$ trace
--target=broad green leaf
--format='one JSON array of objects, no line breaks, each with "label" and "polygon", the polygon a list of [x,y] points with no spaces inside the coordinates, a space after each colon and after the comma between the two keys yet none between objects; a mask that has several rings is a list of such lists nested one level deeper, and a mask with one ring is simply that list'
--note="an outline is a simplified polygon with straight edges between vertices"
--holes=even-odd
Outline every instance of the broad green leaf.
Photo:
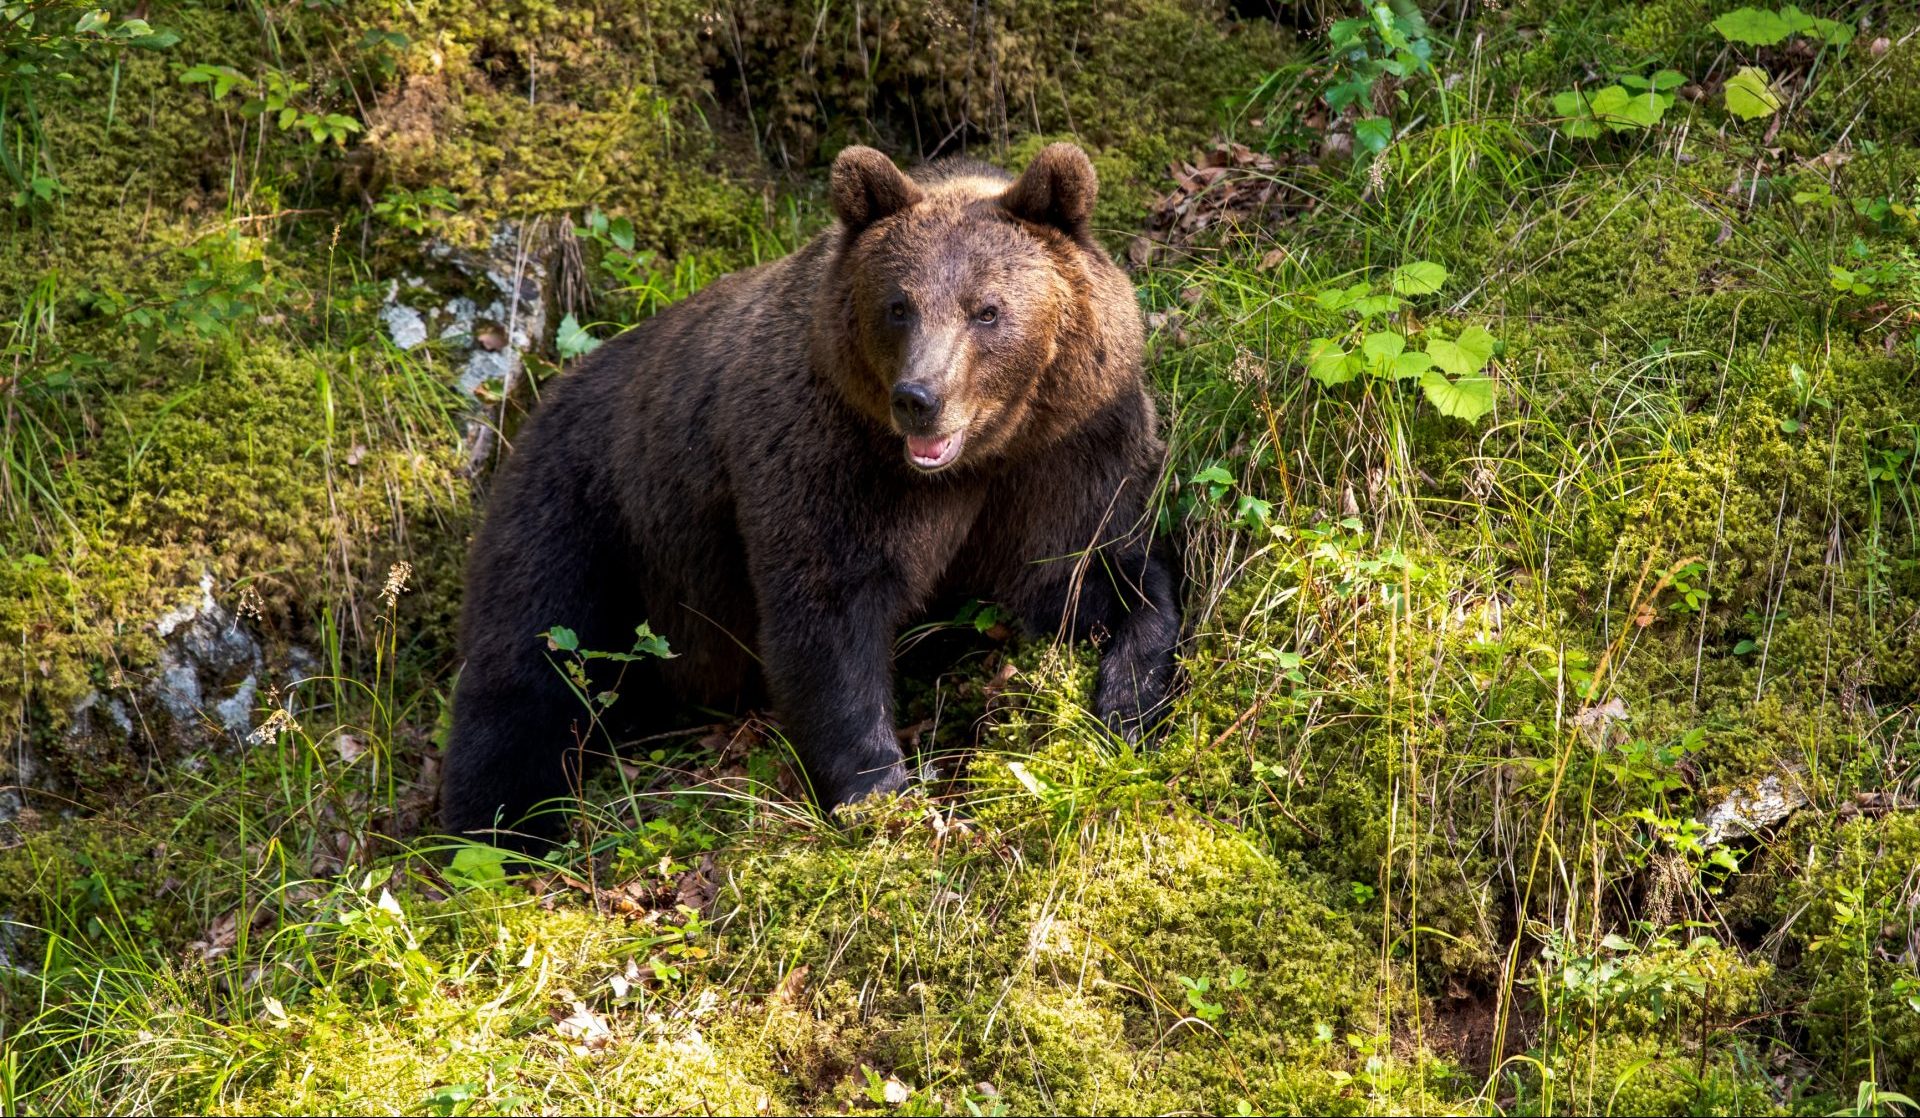
[{"label": "broad green leaf", "polygon": [[1428,261],[1416,261],[1394,269],[1389,278],[1392,290],[1399,295],[1410,296],[1430,294],[1440,290],[1448,275],[1446,268],[1440,264]]},{"label": "broad green leaf", "polygon": [[554,626],[545,634],[550,651],[577,651],[579,646],[577,635],[572,629],[561,626]]},{"label": "broad green leaf", "polygon": [[1452,377],[1462,377],[1480,372],[1490,360],[1495,348],[1495,339],[1482,327],[1476,325],[1465,328],[1454,340],[1427,338],[1426,350],[1440,368]]},{"label": "broad green leaf", "polygon": [[1631,93],[1620,85],[1610,85],[1596,92],[1591,99],[1592,112],[1615,132],[1645,129],[1659,122],[1673,101],[1670,96],[1653,92]]},{"label": "broad green leaf", "polygon": [[1340,310],[1348,307],[1357,300],[1367,295],[1371,286],[1363,281],[1345,288],[1330,288],[1320,291],[1315,297],[1316,304],[1326,310]]},{"label": "broad green leaf", "polygon": [[1366,150],[1378,154],[1391,144],[1393,133],[1392,121],[1384,117],[1371,117],[1356,121],[1354,127],[1354,136],[1356,143]]},{"label": "broad green leaf", "polygon": [[677,654],[672,652],[665,637],[652,631],[648,622],[642,622],[636,628],[632,652],[663,659],[676,658]]},{"label": "broad green leaf", "polygon": [[1403,353],[1393,360],[1392,375],[1395,379],[1411,379],[1419,377],[1434,365],[1434,360],[1429,354],[1416,350]]},{"label": "broad green leaf", "polygon": [[1767,71],[1749,66],[1741,69],[1725,83],[1726,108],[1736,116],[1749,120],[1759,119],[1772,115],[1780,107],[1780,97],[1771,87]]},{"label": "broad green leaf", "polygon": [[1389,294],[1367,296],[1356,300],[1346,308],[1350,312],[1358,315],[1363,319],[1369,318],[1399,310],[1403,303],[1397,296]]},{"label": "broad green leaf", "polygon": [[1675,70],[1669,69],[1663,69],[1653,74],[1650,80],[1651,85],[1654,90],[1660,92],[1666,92],[1677,88],[1686,83],[1687,76]]},{"label": "broad green leaf", "polygon": [[132,34],[127,41],[132,46],[152,50],[163,50],[171,47],[179,42],[181,37],[179,33],[169,28]]},{"label": "broad green leaf", "polygon": [[1387,361],[1396,357],[1406,349],[1406,337],[1395,331],[1377,331],[1367,334],[1362,343],[1362,351],[1370,361]]},{"label": "broad green leaf", "polygon": [[1725,39],[1731,42],[1757,46],[1767,46],[1779,43],[1792,33],[1792,27],[1779,13],[1750,7],[1743,7],[1727,13],[1714,20],[1711,25]]},{"label": "broad green leaf", "polygon": [[1850,24],[1841,21],[1813,16],[1794,5],[1785,5],[1779,11],[1779,17],[1790,33],[1804,35],[1835,46],[1842,46],[1851,41],[1854,31]]},{"label": "broad green leaf", "polygon": [[1831,46],[1844,46],[1853,39],[1855,32],[1853,26],[1847,22],[1829,19],[1816,19],[1810,34]]},{"label": "broad green leaf", "polygon": [[1552,107],[1556,114],[1565,117],[1576,117],[1590,115],[1591,110],[1583,93],[1577,90],[1557,93],[1552,100]]},{"label": "broad green leaf", "polygon": [[476,844],[464,846],[457,850],[450,863],[448,875],[459,884],[474,888],[484,888],[505,882],[506,876],[503,865],[510,854],[505,850],[491,845]]},{"label": "broad green leaf", "polygon": [[1323,95],[1329,107],[1337,112],[1354,103],[1372,97],[1372,79],[1357,79],[1329,86]]},{"label": "broad green leaf", "polygon": [[1598,137],[1601,133],[1601,127],[1597,121],[1590,118],[1569,120],[1562,123],[1562,130],[1569,136],[1574,138],[1591,139]]},{"label": "broad green leaf", "polygon": [[1395,362],[1406,349],[1406,338],[1397,332],[1388,330],[1369,333],[1362,342],[1363,363],[1366,371],[1375,377],[1390,378],[1395,375]]},{"label": "broad green leaf", "polygon": [[1816,22],[1815,18],[1804,11],[1796,5],[1789,4],[1782,7],[1776,13],[1790,34],[1800,34],[1812,29]]},{"label": "broad green leaf", "polygon": [[1308,374],[1321,384],[1330,387],[1352,380],[1359,371],[1358,364],[1338,343],[1328,339],[1317,339],[1309,345]]},{"label": "broad green leaf", "polygon": [[94,33],[99,31],[106,27],[112,17],[106,9],[94,9],[84,13],[76,23],[73,29],[73,34],[78,35]]},{"label": "broad green leaf", "polygon": [[1591,111],[1597,117],[1611,125],[1625,110],[1632,97],[1624,88],[1616,84],[1607,86],[1593,92],[1588,100]]},{"label": "broad green leaf", "polygon": [[1438,370],[1428,370],[1421,378],[1421,385],[1427,398],[1442,414],[1469,422],[1476,422],[1493,408],[1493,383],[1489,378],[1479,375],[1464,376],[1455,381],[1449,379]]},{"label": "broad green leaf", "polygon": [[1194,476],[1191,480],[1193,484],[1204,485],[1212,489],[1222,489],[1230,487],[1234,484],[1235,480],[1232,474],[1223,467],[1217,464],[1207,468]]},{"label": "broad green leaf", "polygon": [[555,346],[561,359],[569,359],[587,354],[600,345],[600,341],[587,332],[578,322],[575,316],[570,313],[563,318],[556,331]]}]

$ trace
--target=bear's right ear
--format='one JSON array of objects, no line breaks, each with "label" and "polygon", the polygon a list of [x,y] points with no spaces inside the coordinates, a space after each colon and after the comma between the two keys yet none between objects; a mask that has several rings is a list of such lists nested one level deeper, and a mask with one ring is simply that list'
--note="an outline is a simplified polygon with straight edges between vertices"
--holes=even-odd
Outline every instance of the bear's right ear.
[{"label": "bear's right ear", "polygon": [[838,153],[831,170],[830,191],[834,210],[850,234],[856,234],[873,224],[922,200],[925,193],[882,153],[867,146],[851,146]]},{"label": "bear's right ear", "polygon": [[1048,146],[1037,155],[1019,178],[1003,195],[1001,203],[1008,212],[1021,219],[1056,228],[1078,240],[1086,239],[1098,186],[1097,175],[1087,155],[1075,144],[1060,142]]}]

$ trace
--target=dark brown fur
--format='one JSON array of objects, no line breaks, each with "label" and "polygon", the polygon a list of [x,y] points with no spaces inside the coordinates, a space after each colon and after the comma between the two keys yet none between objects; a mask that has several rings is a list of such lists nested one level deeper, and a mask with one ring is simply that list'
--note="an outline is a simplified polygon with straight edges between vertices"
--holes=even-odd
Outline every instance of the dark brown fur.
[{"label": "dark brown fur", "polygon": [[[622,682],[620,709],[647,715],[672,702],[735,707],[765,685],[825,805],[900,787],[907,778],[892,719],[891,649],[897,632],[937,595],[964,593],[1003,603],[1038,630],[1106,640],[1096,710],[1117,729],[1137,738],[1166,698],[1178,625],[1170,567],[1151,541],[1146,511],[1164,456],[1141,371],[1141,326],[1131,285],[1087,236],[1094,172],[1078,148],[1055,144],[1014,184],[988,167],[937,165],[909,179],[871,148],[847,149],[833,167],[832,192],[840,223],[788,258],[726,277],[608,344],[552,388],[502,472],[470,559],[459,679],[442,796],[446,827],[458,833],[517,823],[533,804],[569,791],[568,757],[587,714],[564,685],[538,635],[557,624],[577,630],[584,648],[625,649],[642,619],[667,636],[678,658],[636,666]],[[907,437],[960,439],[957,460],[931,474],[909,462]],[[903,413],[903,385],[931,409]]]}]

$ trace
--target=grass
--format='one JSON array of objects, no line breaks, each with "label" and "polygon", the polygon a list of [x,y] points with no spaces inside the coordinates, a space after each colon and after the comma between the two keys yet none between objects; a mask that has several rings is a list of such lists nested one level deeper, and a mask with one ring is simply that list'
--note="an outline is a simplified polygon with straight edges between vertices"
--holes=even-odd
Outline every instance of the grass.
[{"label": "grass", "polygon": [[[351,156],[218,111],[241,143],[188,157],[167,113],[210,111],[153,58],[129,56],[115,82],[117,129],[147,104],[156,169],[128,181],[196,207],[117,221],[157,223],[159,252],[116,271],[81,205],[13,217],[14,244],[40,255],[6,293],[4,612],[18,690],[3,690],[49,786],[0,837],[0,1112],[567,1112],[1906,1113],[1920,1084],[1913,866],[1920,862],[1920,423],[1911,244],[1917,123],[1895,87],[1914,65],[1910,18],[1885,5],[1838,58],[1759,55],[1797,91],[1776,135],[1719,111],[1714,84],[1745,62],[1704,27],[1726,4],[1647,4],[1519,5],[1430,29],[1440,81],[1412,80],[1379,163],[1281,162],[1277,212],[1236,214],[1136,271],[1172,455],[1161,518],[1185,543],[1189,681],[1157,749],[1135,753],[1086,716],[1090,651],[1003,636],[975,615],[903,637],[902,715],[938,771],[925,794],[832,826],[805,803],[776,724],[754,718],[632,744],[570,811],[574,841],[531,864],[431,837],[432,787],[450,680],[450,627],[474,490],[448,352],[396,350],[371,325],[388,280],[410,268],[418,238],[367,219]],[[699,160],[757,150],[704,101],[655,147],[656,100],[603,90],[603,67],[561,54],[606,175],[512,166],[542,208],[619,213],[636,182],[669,201],[624,249],[611,234],[583,234],[579,273],[614,326],[797,241],[821,219],[809,179],[777,179],[777,205]],[[131,743],[68,738],[65,711],[85,692],[137,701],[157,643],[144,628],[204,567],[276,661],[307,652],[306,676],[264,679],[257,741],[219,745],[159,724]],[[1481,325],[1496,337],[1494,408],[1476,423],[1441,416],[1414,385],[1363,377],[1330,389],[1304,374],[1305,343],[1350,321],[1315,297],[1421,259],[1445,266],[1446,282],[1380,321],[1418,339]],[[299,69],[329,105],[393,104],[403,89],[331,30],[302,23],[262,46],[249,16],[176,12],[193,54]],[[464,14],[447,14],[447,86],[482,139],[395,155],[479,183],[502,158],[487,129],[529,116],[514,54],[473,61]],[[1648,132],[1573,141],[1554,128],[1551,93],[1650,59],[1682,69],[1704,90]],[[1292,151],[1321,66],[1309,40],[1220,125],[1245,144]],[[1754,835],[1708,841],[1707,809],[1772,776],[1807,802]],[[94,200],[82,144],[105,75],[40,109],[64,177]],[[458,186],[461,209],[414,216],[450,237],[500,215],[494,186]],[[1834,265],[1873,280],[1841,291]]]}]

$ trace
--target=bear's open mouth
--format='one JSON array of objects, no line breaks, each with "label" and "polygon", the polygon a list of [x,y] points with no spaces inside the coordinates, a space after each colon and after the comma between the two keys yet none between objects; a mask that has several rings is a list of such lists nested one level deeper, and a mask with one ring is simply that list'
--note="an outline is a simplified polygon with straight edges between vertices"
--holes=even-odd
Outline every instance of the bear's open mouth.
[{"label": "bear's open mouth", "polygon": [[948,465],[958,458],[964,442],[964,429],[944,436],[933,437],[923,436],[907,436],[906,441],[907,456],[912,465],[924,471],[935,471]]}]

